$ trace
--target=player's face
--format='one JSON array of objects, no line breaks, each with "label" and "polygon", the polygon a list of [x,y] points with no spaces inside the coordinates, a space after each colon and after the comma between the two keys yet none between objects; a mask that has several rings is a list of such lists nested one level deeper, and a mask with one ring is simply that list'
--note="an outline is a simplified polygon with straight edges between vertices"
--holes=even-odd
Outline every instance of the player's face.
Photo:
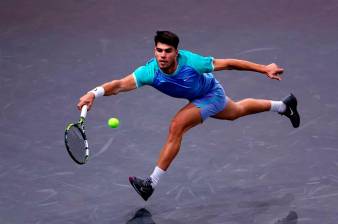
[{"label": "player's face", "polygon": [[176,49],[172,46],[158,42],[156,46],[155,47],[155,56],[159,66],[162,70],[174,72],[172,70],[176,70],[178,50]]}]

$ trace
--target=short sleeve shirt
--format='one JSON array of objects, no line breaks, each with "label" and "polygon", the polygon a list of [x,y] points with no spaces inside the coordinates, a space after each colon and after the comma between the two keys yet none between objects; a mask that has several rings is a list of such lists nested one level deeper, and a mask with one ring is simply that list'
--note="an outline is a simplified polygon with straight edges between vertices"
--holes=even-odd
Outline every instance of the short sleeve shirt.
[{"label": "short sleeve shirt", "polygon": [[151,59],[144,65],[136,69],[133,74],[136,84],[138,88],[144,85],[149,85],[170,96],[178,98],[184,98],[190,100],[197,98],[206,94],[213,86],[215,82],[215,77],[210,73],[214,70],[213,63],[213,57],[207,56],[209,57],[202,56],[186,50],[179,50],[177,61],[179,62],[175,72],[171,74],[164,73],[159,67],[155,58]]}]

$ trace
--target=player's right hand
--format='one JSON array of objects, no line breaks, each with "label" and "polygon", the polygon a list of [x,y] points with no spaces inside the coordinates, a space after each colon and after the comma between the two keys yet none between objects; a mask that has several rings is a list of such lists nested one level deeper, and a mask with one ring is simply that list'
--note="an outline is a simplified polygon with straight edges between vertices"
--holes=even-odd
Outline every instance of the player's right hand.
[{"label": "player's right hand", "polygon": [[77,106],[78,110],[82,111],[81,110],[81,108],[85,105],[89,106],[88,107],[88,111],[90,110],[93,104],[95,97],[95,95],[94,94],[89,92],[90,93],[88,93],[84,95],[80,98],[78,103]]}]

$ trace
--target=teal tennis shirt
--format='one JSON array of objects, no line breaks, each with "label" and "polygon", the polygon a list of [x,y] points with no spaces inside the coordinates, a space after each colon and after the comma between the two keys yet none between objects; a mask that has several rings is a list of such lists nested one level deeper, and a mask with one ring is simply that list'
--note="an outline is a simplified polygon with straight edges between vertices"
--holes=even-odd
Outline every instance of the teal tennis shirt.
[{"label": "teal tennis shirt", "polygon": [[212,73],[213,69],[213,57],[205,57],[186,50],[179,50],[177,61],[179,62],[176,71],[171,74],[164,73],[159,67],[155,58],[151,59],[144,65],[136,69],[133,74],[136,84],[138,88],[144,85],[149,85],[170,96],[177,98],[184,98],[190,100],[198,98],[208,93],[208,91],[212,89],[215,83],[215,79]]}]

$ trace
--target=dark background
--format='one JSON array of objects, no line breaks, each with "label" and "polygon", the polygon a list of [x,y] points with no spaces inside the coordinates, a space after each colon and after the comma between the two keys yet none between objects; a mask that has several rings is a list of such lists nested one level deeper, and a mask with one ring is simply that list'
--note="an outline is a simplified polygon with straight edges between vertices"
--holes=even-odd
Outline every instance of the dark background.
[{"label": "dark background", "polygon": [[[299,215],[298,223],[315,224],[336,224],[338,219],[338,139],[337,75],[338,49],[338,1],[328,0],[258,0],[246,1],[224,0],[147,1],[117,0],[60,0],[56,1],[36,0],[29,1],[1,0],[0,5],[0,218],[1,224],[127,223],[138,209],[145,207],[157,224],[180,223],[272,224],[293,210]],[[168,97],[149,87],[111,97],[98,99],[87,118],[87,130],[92,156],[87,165],[79,166],[72,162],[66,153],[63,140],[64,129],[67,123],[78,119],[79,114],[75,106],[80,96],[97,85],[129,74],[153,56],[153,36],[157,30],[171,30],[180,36],[182,48],[217,58],[238,58],[265,64],[275,62],[285,69],[282,82],[274,81],[256,73],[230,71],[214,73],[230,97],[236,100],[248,97],[279,100],[291,92],[297,96],[302,120],[300,128],[294,130],[288,120],[274,113],[264,113],[229,122],[210,119],[192,130],[185,136],[180,153],[148,202],[144,202],[128,184],[128,175],[147,176],[153,171],[160,150],[165,140],[170,119],[187,101]],[[108,129],[105,123],[109,117],[119,117],[121,124],[119,129]]]}]

